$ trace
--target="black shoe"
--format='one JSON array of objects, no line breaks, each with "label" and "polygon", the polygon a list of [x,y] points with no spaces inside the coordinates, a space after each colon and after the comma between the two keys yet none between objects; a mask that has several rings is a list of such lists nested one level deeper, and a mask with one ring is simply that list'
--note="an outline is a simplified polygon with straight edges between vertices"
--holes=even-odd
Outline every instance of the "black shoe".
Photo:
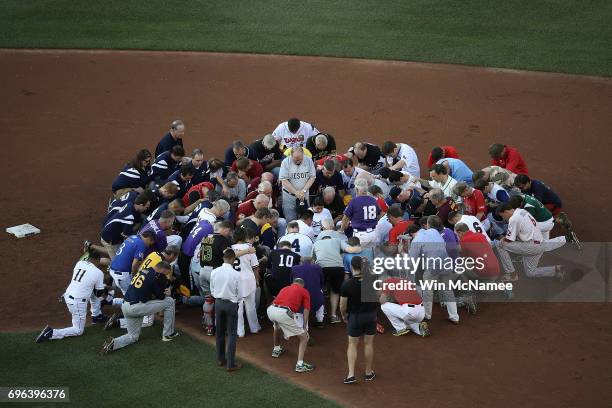
[{"label": "black shoe", "polygon": [[352,376],[344,379],[343,382],[345,384],[352,384],[357,382],[356,378],[353,376]]},{"label": "black shoe", "polygon": [[92,317],[92,324],[94,325],[100,323],[105,323],[107,319],[107,316],[102,313],[102,314],[97,315]]},{"label": "black shoe", "polygon": [[316,328],[322,328],[324,327],[324,323],[322,322],[316,322],[312,325]]},{"label": "black shoe", "polygon": [[49,326],[47,325],[40,333],[36,338],[35,341],[37,343],[41,343],[50,340],[53,332],[53,329]]},{"label": "black shoe", "polygon": [[179,332],[175,332],[167,336],[163,336],[162,339],[162,341],[167,342],[173,341],[175,339],[180,336],[180,334]]},{"label": "black shoe", "polygon": [[365,381],[372,381],[375,377],[376,375],[374,371],[372,371],[372,372],[368,374],[367,372],[365,375]]},{"label": "black shoe", "polygon": [[569,230],[566,235],[566,241],[575,245],[576,249],[581,250],[582,248],[580,241],[579,241],[577,236],[574,231]]}]

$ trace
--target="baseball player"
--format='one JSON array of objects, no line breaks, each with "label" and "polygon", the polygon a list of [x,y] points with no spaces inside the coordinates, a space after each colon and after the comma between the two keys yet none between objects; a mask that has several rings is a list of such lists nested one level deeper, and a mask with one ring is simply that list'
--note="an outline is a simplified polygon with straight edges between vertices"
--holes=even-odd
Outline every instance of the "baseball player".
[{"label": "baseball player", "polygon": [[381,293],[380,297],[381,309],[391,323],[394,329],[393,336],[402,336],[407,334],[411,331],[422,337],[427,337],[431,334],[427,323],[423,321],[425,314],[422,298],[416,290],[408,288],[408,280],[403,278],[391,277],[383,281],[384,289]]},{"label": "baseball player", "polygon": [[185,152],[182,146],[176,145],[171,150],[163,153],[156,157],[154,162],[151,167],[151,179],[158,184],[164,184],[170,175],[180,168]]},{"label": "baseball player", "polygon": [[124,167],[112,184],[112,191],[116,199],[129,191],[136,190],[140,192],[144,190],[149,180],[149,173],[152,157],[151,153],[147,149],[142,149],[137,154],[135,158]]},{"label": "baseball player", "polygon": [[[133,235],[129,237],[122,243],[117,252],[109,267],[109,273],[114,282],[114,286],[120,289],[125,296],[131,280],[132,274],[136,273],[145,257],[146,249],[153,246],[155,241],[155,234],[151,231],[146,231],[137,235]],[[120,305],[123,303],[121,298],[116,298],[112,300],[114,305]]]},{"label": "baseball player", "polygon": [[374,246],[377,241],[377,237],[375,230],[381,212],[376,199],[368,194],[368,186],[366,180],[358,179],[355,184],[356,195],[349,203],[346,208],[342,219],[341,230],[346,231],[350,223],[353,230],[353,235],[357,236],[364,247]]},{"label": "baseball player", "polygon": [[490,244],[491,240],[487,234],[485,229],[483,225],[478,218],[474,216],[460,213],[462,212],[452,211],[448,215],[448,222],[454,229],[454,226],[460,223],[463,223],[467,225],[470,231],[484,235]]},{"label": "baseball player", "polygon": [[[259,282],[259,262],[255,253],[250,253],[238,257],[233,267],[239,272],[241,277],[240,286],[240,297],[238,313],[238,322],[237,333],[240,338],[245,336],[244,314],[246,313],[250,331],[254,334],[259,332],[261,328],[258,320],[256,302],[256,293]],[[231,247],[235,252],[247,250],[253,247],[253,243],[257,237],[250,230],[240,227],[235,231],[234,236],[236,243]]]},{"label": "baseball player", "polygon": [[454,158],[444,158],[439,160],[436,164],[440,164],[444,166],[447,170],[449,175],[453,178],[459,182],[465,182],[471,184],[473,180],[473,172],[462,160]]},{"label": "baseball player", "polygon": [[515,268],[510,254],[513,254],[520,259],[524,269],[525,275],[529,277],[557,277],[561,279],[565,278],[565,272],[564,268],[557,266],[538,267],[539,261],[545,250],[544,246],[542,245],[543,237],[535,219],[526,210],[518,208],[514,209],[511,203],[504,203],[499,208],[499,213],[504,220],[508,222],[508,228],[506,236],[500,241],[497,247],[498,256],[504,271],[503,281],[518,281],[518,274]]},{"label": "baseball player", "polygon": [[453,189],[457,182],[454,178],[450,176],[448,170],[444,165],[440,164],[435,164],[431,169],[429,173],[431,180],[418,179],[425,187],[441,189],[445,197],[449,197],[456,201],[457,201],[457,196],[454,194]]},{"label": "baseball player", "polygon": [[474,172],[472,177],[474,182],[479,179],[483,179],[488,182],[493,182],[501,186],[509,191],[515,190],[514,182],[517,174],[512,172],[507,169],[497,166],[488,166],[478,171]]},{"label": "baseball player", "polygon": [[349,149],[349,154],[352,155],[352,159],[355,167],[371,172],[375,174],[385,165],[385,159],[379,147],[373,144],[360,142],[356,142],[353,147]]},{"label": "baseball player", "polygon": [[159,142],[156,148],[155,153],[156,157],[163,153],[171,150],[174,146],[178,146],[183,147],[183,142],[182,138],[185,132],[185,126],[183,121],[177,119],[173,121],[170,125],[169,132],[165,134]]},{"label": "baseball player", "polygon": [[[192,284],[190,277],[190,267],[196,248],[204,238],[213,233],[213,223],[211,223],[207,220],[202,220],[193,228],[181,247],[181,252],[179,256],[178,263],[181,274],[181,283],[191,288],[195,288],[195,284]],[[199,287],[199,282],[197,282],[197,283]]]},{"label": "baseball player", "polygon": [[105,286],[103,281],[104,275],[100,269],[99,260],[99,256],[96,252],[92,251],[87,256],[80,259],[75,265],[70,283],[67,288],[63,296],[64,301],[68,309],[72,316],[72,326],[61,329],[54,329],[47,325],[45,327],[35,339],[35,343],[40,343],[50,340],[57,340],[72,336],[79,336],[83,334],[86,322],[88,301],[94,296],[99,299],[104,295]]},{"label": "baseball player", "polygon": [[268,290],[272,297],[275,297],[283,287],[290,285],[291,281],[290,279],[291,269],[294,265],[299,265],[301,260],[301,256],[292,250],[290,242],[284,240],[279,242],[276,249],[272,251],[268,257],[267,270],[265,276],[265,280]]},{"label": "baseball player", "polygon": [[307,139],[305,147],[312,153],[312,158],[315,162],[319,160],[323,159],[327,157],[336,155],[336,144],[334,139],[332,135],[326,134],[321,133]]},{"label": "baseball player", "polygon": [[306,235],[299,232],[299,225],[296,221],[292,221],[287,224],[287,234],[279,238],[278,242],[286,241],[290,243],[293,251],[297,253],[303,258],[310,258],[312,255],[313,240]]},{"label": "baseball player", "polygon": [[515,148],[504,144],[492,144],[489,148],[489,154],[491,157],[491,163],[492,165],[501,167],[510,171],[516,174],[528,174],[527,166],[519,151]]},{"label": "baseball player", "polygon": [[315,238],[320,234],[323,220],[328,219],[334,221],[330,211],[326,207],[322,196],[318,196],[313,200],[313,204],[311,208],[313,215],[311,227],[314,233]]},{"label": "baseball player", "polygon": [[456,148],[452,146],[438,146],[433,148],[429,155],[427,167],[430,168],[439,160],[445,158],[459,158],[458,152]]},{"label": "baseball player", "polygon": [[182,164],[180,168],[176,170],[168,177],[167,181],[177,185],[178,189],[178,197],[183,197],[192,186],[192,180],[195,173],[195,167],[190,163]]},{"label": "baseball player", "polygon": [[312,160],[304,155],[303,149],[300,147],[293,148],[292,155],[283,160],[281,167],[279,178],[281,182],[283,191],[282,198],[282,205],[285,218],[288,222],[298,218],[298,203],[308,209],[309,199],[309,190],[316,178],[316,172],[314,164]]},{"label": "baseball player", "polygon": [[291,118],[286,122],[280,123],[272,133],[278,143],[282,146],[281,150],[284,150],[285,148],[304,147],[307,141],[310,137],[318,135],[320,133],[312,124],[301,121],[296,118]]},{"label": "baseball player", "polygon": [[140,334],[143,318],[158,312],[163,312],[163,324],[162,341],[168,342],[178,337],[179,333],[174,330],[175,314],[175,302],[173,298],[167,295],[169,282],[165,276],[170,274],[172,269],[169,263],[163,261],[152,267],[147,267],[137,272],[132,279],[125,297],[125,301],[121,307],[126,320],[127,334],[116,338],[110,337],[102,346],[100,354],[104,355],[122,348],[138,341]]},{"label": "baseball player", "polygon": [[[224,158],[224,164],[227,168],[231,167],[233,163],[237,160],[242,157],[246,157],[253,160],[257,160],[257,158],[254,151],[248,147],[241,141],[234,141],[230,147],[226,150]],[[212,179],[212,172],[211,177]]]},{"label": "baseball player", "polygon": [[164,251],[168,245],[175,245],[180,247],[182,243],[182,238],[177,235],[172,235],[168,234],[174,224],[175,216],[173,212],[167,210],[162,212],[158,220],[150,220],[147,224],[143,225],[139,231],[141,233],[148,230],[153,231],[156,237],[155,240],[155,250],[159,252]]},{"label": "baseball player", "polygon": [[[273,341],[274,345],[272,353],[272,357],[277,358],[285,351],[281,344],[280,333],[287,341],[290,337],[297,336],[299,339],[298,356],[295,368],[295,372],[306,372],[314,370],[314,366],[304,361],[304,356],[307,346],[309,337],[307,325],[311,306],[309,293],[304,287],[304,281],[300,278],[296,278],[292,284],[282,289],[267,310],[268,317],[274,326]],[[300,325],[296,315],[303,309],[303,317]]]},{"label": "baseball player", "polygon": [[256,159],[263,167],[265,172],[272,172],[277,179],[278,177],[281,163],[284,157],[279,145],[275,138],[272,134],[268,134],[261,139],[257,140],[250,145],[249,149],[254,152]]},{"label": "baseball player", "polygon": [[398,170],[406,172],[420,179],[420,168],[418,158],[414,149],[409,145],[402,143],[397,144],[390,141],[388,141],[383,144],[382,153],[386,158],[386,167],[388,167],[392,170]]}]

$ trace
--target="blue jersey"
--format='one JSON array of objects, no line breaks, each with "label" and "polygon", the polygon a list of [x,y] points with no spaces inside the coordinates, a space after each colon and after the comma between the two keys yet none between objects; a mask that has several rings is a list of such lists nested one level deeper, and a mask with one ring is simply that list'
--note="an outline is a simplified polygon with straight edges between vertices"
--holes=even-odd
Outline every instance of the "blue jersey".
[{"label": "blue jersey", "polygon": [[132,277],[130,285],[124,297],[125,302],[133,303],[131,304],[141,302],[145,303],[150,300],[157,299],[162,300],[165,296],[164,291],[169,283],[164,275],[156,273],[152,267],[138,272]]},{"label": "blue jersey", "polygon": [[364,257],[368,259],[371,266],[373,263],[373,252],[371,248],[364,248],[361,252],[357,253],[345,253],[343,256],[343,264],[345,272],[351,276],[352,276],[351,263],[353,257],[357,256]]},{"label": "blue jersey", "polygon": [[180,173],[180,169],[174,172],[168,177],[167,182],[171,182],[177,185],[179,191],[177,195],[179,197],[183,197],[187,191],[191,188],[192,184],[191,180],[187,181],[184,181],[181,177]]},{"label": "blue jersey", "polygon": [[139,193],[133,190],[124,194],[118,198],[113,199],[109,204],[107,211],[107,215],[116,213],[128,203],[134,203],[135,199],[138,197]]},{"label": "blue jersey", "polygon": [[449,168],[449,175],[456,180],[465,182],[471,185],[473,181],[472,178],[473,172],[462,160],[453,158],[445,158],[438,160],[437,164],[442,164],[445,160],[448,164]]},{"label": "blue jersey", "polygon": [[[226,167],[231,167],[233,163],[233,162],[237,160],[237,158],[233,151],[233,149],[231,146],[226,150],[225,154],[225,158],[224,163]],[[257,160],[256,154],[254,150],[249,148],[250,147],[245,147],[246,151],[246,157],[252,160]]]},{"label": "blue jersey", "polygon": [[176,145],[183,146],[183,142],[181,138],[174,139],[169,131],[160,141],[157,146],[155,152],[156,157],[165,152],[169,151]]},{"label": "blue jersey", "polygon": [[146,219],[147,222],[154,220],[158,220],[163,212],[164,211],[168,209],[169,203],[168,201],[165,201],[151,212],[151,213]]},{"label": "blue jersey", "polygon": [[133,259],[143,260],[145,255],[146,245],[139,235],[132,235],[126,239],[117,251],[115,258],[111,261],[110,267],[112,270],[120,272],[131,272],[132,268]]},{"label": "blue jersey", "polygon": [[200,166],[199,168],[196,168],[193,177],[191,181],[191,185],[193,186],[201,183],[210,181],[210,174],[207,161],[204,161]]},{"label": "blue jersey", "polygon": [[[153,220],[148,222],[140,228],[139,235],[146,231],[153,231],[155,235],[155,251],[161,252],[165,250],[167,246],[167,239],[165,231],[161,229],[158,220]],[[153,251],[147,251],[146,255],[151,252]]]},{"label": "blue jersey", "polygon": [[128,188],[145,188],[149,180],[148,170],[140,171],[129,164],[119,173],[119,174],[112,184],[112,191],[114,192],[121,189]]},{"label": "blue jersey", "polygon": [[163,184],[180,166],[181,162],[175,162],[171,156],[170,151],[167,151],[157,156],[151,168],[151,175],[152,179],[157,181]]},{"label": "blue jersey", "polygon": [[123,236],[127,236],[132,235],[134,225],[141,221],[141,215],[134,208],[133,204],[128,203],[122,208],[114,214],[110,215],[107,219],[101,231],[101,238],[106,242],[113,245],[120,244],[123,240]]}]

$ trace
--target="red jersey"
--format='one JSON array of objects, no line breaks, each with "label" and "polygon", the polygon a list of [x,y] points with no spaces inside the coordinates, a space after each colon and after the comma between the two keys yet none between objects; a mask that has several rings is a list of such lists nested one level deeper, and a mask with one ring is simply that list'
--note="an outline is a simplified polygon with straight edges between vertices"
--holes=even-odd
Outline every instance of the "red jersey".
[{"label": "red jersey", "polygon": [[464,214],[469,215],[475,216],[477,213],[482,212],[484,216],[480,217],[481,222],[486,216],[487,209],[483,193],[480,190],[474,189],[471,195],[463,198],[464,210]]},{"label": "red jersey", "polygon": [[310,294],[306,289],[299,285],[294,283],[280,290],[273,302],[273,304],[290,308],[295,313],[299,312],[302,307],[306,310],[311,310]]},{"label": "red jersey", "polygon": [[204,195],[203,188],[207,188],[210,192],[210,190],[214,190],[214,187],[212,183],[208,182],[203,182],[191,187],[185,194],[182,199],[184,206],[186,207],[190,205],[189,200],[189,195],[193,192],[197,192],[200,196],[200,198],[204,198]]},{"label": "red jersey", "polygon": [[318,166],[322,166],[326,160],[331,160],[329,159],[336,160],[342,162],[347,159],[349,159],[350,158],[346,155],[342,154],[341,155],[337,155],[329,156],[324,157],[316,161],[315,165]]},{"label": "red jersey", "polygon": [[397,223],[389,232],[389,244],[399,244],[398,236],[404,234],[409,226],[415,222],[412,220],[402,220]]},{"label": "red jersey", "polygon": [[[443,149],[444,153],[444,158],[454,158],[459,159],[458,151],[452,146],[439,146]],[[431,151],[428,158],[428,163],[427,168],[431,168],[436,163],[432,158]]]},{"label": "red jersey", "polygon": [[[494,253],[491,245],[483,234],[470,231],[467,231],[460,240],[461,253],[463,258],[471,258],[476,261],[476,265],[472,271],[480,277],[495,277],[500,275],[500,268],[498,260]],[[484,266],[482,269],[478,265],[477,258],[479,258]]]},{"label": "red jersey", "polygon": [[[422,303],[422,298],[415,289],[394,290],[390,290],[386,289],[383,293],[392,295],[397,303],[401,305],[407,304],[418,305]],[[396,284],[401,282],[405,283],[405,287],[408,288],[408,280],[403,278],[392,277],[385,280],[382,284],[392,283]]]},{"label": "red jersey", "polygon": [[[250,165],[251,163],[250,169],[245,172],[247,176],[250,180],[252,180],[261,176],[263,172],[263,168],[260,163],[254,160],[250,160]],[[231,167],[232,171],[236,172],[237,174],[238,170],[236,166],[236,161],[234,161]]]},{"label": "red jersey", "polygon": [[376,198],[377,202],[378,205],[382,213],[386,213],[388,211],[389,207],[385,200],[381,198]]},{"label": "red jersey", "polygon": [[519,174],[528,174],[528,170],[525,162],[518,150],[515,147],[505,146],[505,151],[500,159],[492,159],[491,164],[504,168],[514,173]]}]

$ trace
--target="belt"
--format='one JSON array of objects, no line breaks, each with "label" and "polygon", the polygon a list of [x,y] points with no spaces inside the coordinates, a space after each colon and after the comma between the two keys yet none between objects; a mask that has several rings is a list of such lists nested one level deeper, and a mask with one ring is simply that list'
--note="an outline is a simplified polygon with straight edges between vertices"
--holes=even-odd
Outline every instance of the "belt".
[{"label": "belt", "polygon": [[141,301],[130,301],[128,302],[130,305],[134,305],[140,303],[141,303]]},{"label": "belt", "polygon": [[68,296],[69,299],[78,301],[85,302],[88,300],[83,298],[79,299],[72,297],[74,296],[69,295]]},{"label": "belt", "polygon": [[534,239],[533,243],[537,244],[541,244],[541,242],[539,241],[535,241]]},{"label": "belt", "polygon": [[422,306],[424,304],[420,303],[422,304],[409,304],[406,303],[402,305],[407,305],[408,307],[413,308],[418,306]]},{"label": "belt", "polygon": [[296,195],[283,188],[282,191],[290,195],[294,196]]},{"label": "belt", "polygon": [[286,309],[284,310],[286,310],[292,313],[294,313],[289,307],[273,304],[271,305],[278,308]]},{"label": "belt", "polygon": [[374,231],[374,228],[369,228],[364,230],[354,229],[356,232],[364,232],[368,233]]}]

